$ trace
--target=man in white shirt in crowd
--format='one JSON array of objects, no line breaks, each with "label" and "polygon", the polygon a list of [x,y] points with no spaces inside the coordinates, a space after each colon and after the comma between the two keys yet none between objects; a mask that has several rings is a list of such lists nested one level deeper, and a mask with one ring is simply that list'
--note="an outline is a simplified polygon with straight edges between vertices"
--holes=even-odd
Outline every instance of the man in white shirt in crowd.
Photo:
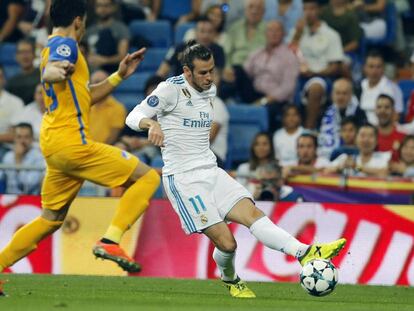
[{"label": "man in white shirt in crowd", "polygon": [[46,111],[44,104],[42,90],[42,84],[38,84],[35,89],[34,97],[34,101],[29,104],[23,108],[21,114],[17,115],[12,121],[13,125],[17,125],[19,123],[27,123],[31,124],[33,131],[34,137],[34,141],[37,142],[39,141],[39,137],[41,124],[44,112]]},{"label": "man in white shirt in crowd", "polygon": [[393,98],[395,103],[395,111],[400,115],[403,111],[403,95],[400,87],[384,75],[384,59],[381,53],[377,51],[370,51],[366,58],[364,68],[364,72],[366,77],[361,83],[362,91],[360,101],[360,107],[366,112],[367,116],[368,122],[374,125],[378,125],[378,119],[375,112],[377,99],[380,94],[385,94]]},{"label": "man in white shirt in crowd", "polygon": [[0,160],[5,153],[10,149],[10,145],[13,141],[13,135],[12,120],[21,114],[24,106],[24,104],[22,100],[16,96],[8,92],[4,89],[6,82],[3,68],[0,64]]},{"label": "man in white shirt in crowd", "polygon": [[14,168],[5,170],[0,172],[0,179],[6,178],[6,193],[11,194],[29,194],[36,195],[40,194],[41,184],[43,179],[45,166],[45,161],[39,148],[33,145],[33,131],[32,126],[28,123],[20,123],[15,126],[15,135],[13,148],[14,149],[5,154],[2,164],[13,166],[30,166],[34,168],[29,170],[18,170]]},{"label": "man in white shirt in crowd", "polygon": [[[238,298],[252,298],[256,296],[239,277],[235,270],[235,252],[238,245],[225,221],[231,221],[248,227],[253,236],[269,248],[283,252],[297,258],[302,265],[315,257],[332,258],[345,246],[345,238],[331,243],[310,246],[300,242],[288,233],[274,224],[263,212],[256,207],[251,194],[223,170],[217,167],[216,157],[210,149],[209,138],[213,115],[213,102],[216,95],[216,87],[213,83],[214,67],[214,59],[210,50],[200,44],[190,45],[183,52],[181,61],[184,73],[179,76],[173,77],[162,83],[128,115],[126,122],[129,127],[136,130],[149,129],[148,140],[161,147],[164,162],[163,173],[163,182],[168,197],[181,222],[182,228],[187,234],[204,233],[215,246],[213,257],[221,274],[221,277],[231,296]],[[157,121],[151,119],[157,114]]]},{"label": "man in white shirt in crowd", "polygon": [[341,69],[341,65],[344,59],[344,54],[341,40],[339,34],[320,19],[320,3],[316,0],[303,0],[304,16],[304,20],[300,20],[297,24],[295,31],[291,35],[291,44],[292,48],[297,49],[301,60],[300,72],[301,74],[301,84],[303,96],[303,101],[306,106],[306,117],[304,127],[310,129],[315,129],[320,115],[321,109],[326,99],[326,96],[331,83],[331,79],[336,78],[340,73]]}]

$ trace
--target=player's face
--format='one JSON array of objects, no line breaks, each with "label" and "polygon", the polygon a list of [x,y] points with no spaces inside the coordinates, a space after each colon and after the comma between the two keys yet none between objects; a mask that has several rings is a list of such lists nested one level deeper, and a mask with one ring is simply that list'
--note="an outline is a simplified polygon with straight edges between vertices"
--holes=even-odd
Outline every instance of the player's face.
[{"label": "player's face", "polygon": [[385,127],[389,125],[393,122],[394,111],[393,106],[389,99],[385,98],[381,98],[377,100],[376,107],[376,113],[379,123],[380,126]]},{"label": "player's face", "polygon": [[200,59],[196,59],[193,61],[194,67],[193,71],[188,70],[184,71],[187,72],[186,76],[191,83],[194,88],[199,91],[204,91],[210,89],[213,83],[215,66],[213,56],[207,61],[202,60]]},{"label": "player's face", "polygon": [[414,164],[414,140],[412,139],[410,139],[406,141],[406,143],[402,146],[401,151],[401,158],[405,164],[412,165]]},{"label": "player's face", "polygon": [[310,165],[316,158],[316,147],[312,138],[308,137],[300,137],[298,140],[297,149],[298,157],[301,164],[305,164]]}]

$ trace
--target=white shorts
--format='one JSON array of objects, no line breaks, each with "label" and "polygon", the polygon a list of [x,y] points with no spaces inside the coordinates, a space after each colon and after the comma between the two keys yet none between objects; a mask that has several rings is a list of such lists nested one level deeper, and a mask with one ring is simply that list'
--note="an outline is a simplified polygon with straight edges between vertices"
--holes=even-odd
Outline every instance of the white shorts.
[{"label": "white shorts", "polygon": [[188,234],[198,232],[202,232],[202,230],[220,222],[224,221],[226,216],[236,203],[245,198],[253,199],[252,195],[240,184],[223,170],[217,167],[205,169],[197,169],[182,173],[167,176],[163,176],[163,184],[167,195],[173,207],[180,219],[183,230]]}]

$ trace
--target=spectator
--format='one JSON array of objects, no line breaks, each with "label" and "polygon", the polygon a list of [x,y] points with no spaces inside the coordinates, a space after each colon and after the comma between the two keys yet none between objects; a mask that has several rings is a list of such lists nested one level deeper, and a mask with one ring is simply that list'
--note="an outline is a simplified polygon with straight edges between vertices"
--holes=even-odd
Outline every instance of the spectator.
[{"label": "spectator", "polygon": [[385,9],[387,0],[352,0],[351,7],[359,14],[360,25],[364,31],[365,36],[369,39],[376,39],[376,40],[384,38],[386,34]]},{"label": "spectator", "polygon": [[0,3],[0,42],[16,42],[22,38],[22,34],[19,30],[17,26],[19,21],[23,15],[25,7],[24,0],[2,0]]},{"label": "spectator", "polygon": [[[89,130],[91,138],[95,141],[108,144],[112,144],[117,140],[122,129],[124,127],[126,115],[126,108],[111,95],[109,95],[93,105],[90,110],[90,123]],[[105,80],[109,75],[103,71],[97,71],[91,75],[91,83],[96,84]]]},{"label": "spectator", "polygon": [[405,135],[397,130],[395,123],[395,118],[394,99],[389,96],[384,94],[380,94],[377,99],[376,104],[376,114],[378,121],[378,135],[377,142],[378,140],[377,150],[382,152],[387,151],[391,151],[393,160],[398,160],[399,151],[401,142]]},{"label": "spectator", "polygon": [[38,48],[41,49],[47,44],[48,36],[48,31],[47,27],[48,25],[49,11],[51,0],[31,0],[29,5],[27,5],[24,16],[18,25],[19,29],[25,37],[33,40]]},{"label": "spectator", "polygon": [[292,165],[286,166],[283,169],[283,175],[285,178],[299,174],[311,174],[315,173],[320,172],[324,169],[330,165],[330,161],[325,158],[317,156],[317,136],[313,134],[308,132],[304,132],[298,137],[297,142],[297,162]]},{"label": "spectator", "polygon": [[274,161],[261,165],[259,165],[256,171],[256,178],[250,180],[247,189],[252,193],[255,200],[263,201],[284,202],[303,202],[303,196],[295,191],[292,187],[284,185],[282,174],[282,169],[278,164]]},{"label": "spectator", "polygon": [[359,19],[355,11],[348,9],[348,0],[330,0],[329,5],[322,9],[321,18],[323,20],[332,28],[337,31],[341,38],[343,49],[345,53],[351,53],[356,52],[359,46],[359,42],[363,34],[361,29],[358,24]]},{"label": "spectator", "polygon": [[[214,30],[212,22],[206,17],[201,17],[198,21],[196,25],[196,42],[200,44],[209,48],[212,52],[214,59],[216,67],[215,84],[218,85],[220,80],[221,74],[225,64],[225,57],[224,53],[223,48],[218,45],[214,42]],[[165,79],[171,72],[175,76],[182,74],[182,67],[180,61],[180,57],[182,53],[185,49],[189,43],[181,43],[175,48],[171,48],[167,54],[165,59],[160,66],[157,71],[157,75]]]},{"label": "spectator", "polygon": [[206,14],[208,8],[214,5],[218,5],[225,14],[226,15],[225,28],[228,29],[230,25],[231,25],[241,17],[244,13],[245,9],[245,0],[241,1],[242,0],[203,0],[201,7],[201,14]]},{"label": "spectator", "polygon": [[350,155],[342,154],[332,163],[332,167],[325,170],[325,172],[334,172],[357,176],[381,177],[384,178],[388,175],[388,164],[391,158],[391,152],[375,152],[377,144],[377,139],[378,133],[376,128],[372,125],[368,123],[359,128],[357,134],[356,142],[359,153],[358,155]]},{"label": "spectator", "polygon": [[312,133],[308,132],[303,132],[298,138],[297,143],[297,147],[298,158],[297,162],[292,165],[288,165],[283,168],[283,173],[284,179],[295,175],[302,174],[311,174],[321,172],[325,167],[329,166],[329,160],[322,157],[318,157],[317,152],[318,139],[316,135]]},{"label": "spectator", "polygon": [[[206,10],[205,15],[211,22],[215,31],[214,36],[214,42],[224,48],[225,43],[228,39],[227,33],[224,31],[224,27],[226,19],[225,13],[220,5],[213,5]],[[194,28],[187,31],[184,37],[184,41],[188,41],[196,38],[196,32]]]},{"label": "spectator", "polygon": [[219,167],[224,168],[224,164],[226,159],[227,151],[227,146],[229,126],[229,114],[225,105],[223,101],[217,96],[213,102],[213,121],[211,126],[210,135],[210,147],[212,151],[213,151],[217,158],[217,162]]},{"label": "spectator", "polygon": [[146,0],[120,0],[120,4],[122,19],[125,24],[129,24],[131,21],[139,19],[142,20],[154,21],[156,18],[152,10],[150,1]]},{"label": "spectator", "polygon": [[40,129],[43,116],[46,110],[44,105],[43,94],[42,92],[43,88],[42,84],[39,83],[36,87],[34,94],[34,101],[24,107],[21,113],[13,118],[12,125],[14,126],[20,123],[27,123],[31,125],[33,130],[34,141],[39,142],[40,133]]},{"label": "spectator", "polygon": [[86,40],[88,44],[89,55],[88,56],[88,62],[93,69],[101,69],[107,72],[113,72],[117,70],[119,62],[124,58],[128,51],[129,47],[130,34],[127,26],[120,21],[117,21],[114,17],[117,7],[115,0],[96,0],[95,5],[95,11],[98,19],[96,24],[89,27],[86,32]]},{"label": "spectator", "polygon": [[284,107],[282,121],[283,127],[275,132],[273,137],[273,141],[276,158],[282,166],[291,165],[297,163],[297,141],[298,137],[302,134],[304,129],[301,125],[301,117],[300,112],[297,106],[292,104],[289,104]]},{"label": "spectator", "polygon": [[276,116],[280,115],[283,107],[286,103],[293,101],[297,78],[299,74],[299,63],[297,58],[283,42],[284,33],[283,26],[279,21],[271,21],[267,24],[266,31],[266,47],[259,49],[249,56],[243,67],[237,66],[233,67],[236,78],[235,82],[237,92],[243,102],[255,103],[267,106],[271,133],[280,127],[280,122],[275,122]]},{"label": "spectator", "polygon": [[302,54],[301,75],[301,85],[304,85],[302,92],[304,96],[306,107],[306,114],[305,127],[311,129],[316,128],[318,119],[332,80],[340,74],[344,57],[341,40],[337,32],[331,28],[323,21],[319,18],[320,8],[317,0],[304,0],[304,20],[299,21],[296,27],[291,43],[293,48],[299,48],[300,54]]},{"label": "spectator", "polygon": [[14,76],[9,79],[6,88],[9,92],[19,97],[24,101],[25,105],[30,104],[33,100],[36,87],[40,82],[40,75],[39,68],[34,67],[35,53],[35,46],[33,42],[26,39],[18,41],[16,55],[16,59],[20,66],[21,72]]},{"label": "spectator", "polygon": [[299,19],[301,19],[303,14],[303,5],[302,0],[266,0],[266,9],[264,19],[267,20],[277,20],[281,22],[285,30],[285,34],[289,34],[290,32],[295,26]]},{"label": "spectator", "polygon": [[358,125],[353,117],[346,117],[342,119],[340,129],[340,137],[341,143],[339,147],[335,148],[332,152],[330,157],[330,161],[334,161],[336,158],[342,154],[353,155],[358,155],[358,150],[356,146],[356,136],[358,128]]},{"label": "spectator", "polygon": [[394,175],[413,178],[414,176],[414,136],[410,135],[404,138],[401,144],[399,151],[399,161],[391,161],[389,168],[390,172]]},{"label": "spectator", "polygon": [[176,1],[166,0],[152,0],[153,4],[153,11],[156,18],[161,19],[166,19],[172,22],[172,24],[180,24],[195,20],[199,16],[202,0],[180,0],[179,5]]},{"label": "spectator", "polygon": [[226,82],[235,82],[235,76],[233,66],[237,65],[241,66],[246,60],[250,54],[256,50],[265,46],[265,23],[263,19],[265,5],[263,0],[246,0],[245,11],[245,16],[232,24],[227,31],[229,40],[227,41],[225,46],[226,60],[226,68],[223,77]]},{"label": "spectator", "polygon": [[275,161],[274,150],[271,139],[267,133],[263,132],[259,132],[254,138],[251,146],[250,153],[250,157],[249,162],[243,163],[238,166],[236,174],[237,181],[246,187],[248,185],[248,181],[255,176],[258,166]]},{"label": "spectator", "polygon": [[362,92],[360,100],[360,107],[366,112],[369,123],[376,125],[379,123],[375,113],[376,101],[380,94],[386,94],[393,98],[395,103],[395,109],[398,114],[402,113],[403,109],[403,95],[398,85],[387,78],[384,74],[384,60],[382,55],[376,51],[371,51],[366,58],[364,68],[364,72],[366,77],[361,83]]},{"label": "spectator", "polygon": [[22,100],[16,96],[8,92],[4,88],[6,82],[3,68],[0,64],[0,160],[8,149],[9,145],[7,144],[13,142],[13,137],[12,120],[21,114],[24,106],[24,104]]},{"label": "spectator", "polygon": [[[39,149],[33,146],[33,131],[31,125],[27,123],[20,123],[15,128],[15,134],[13,150],[9,151],[4,157],[2,164],[14,166],[33,166],[41,169],[45,169],[45,161]],[[40,194],[40,190],[43,177],[43,171],[33,170],[22,170],[10,169],[1,173],[2,177],[6,179],[6,193],[11,194],[32,194],[30,195]]]},{"label": "spectator", "polygon": [[335,81],[333,85],[332,96],[332,105],[327,108],[321,120],[320,133],[318,137],[318,147],[319,155],[330,158],[333,150],[340,146],[340,127],[342,119],[346,117],[353,117],[357,126],[358,126],[366,122],[366,116],[364,111],[359,108],[357,99],[353,94],[353,88],[350,80],[342,78]]}]

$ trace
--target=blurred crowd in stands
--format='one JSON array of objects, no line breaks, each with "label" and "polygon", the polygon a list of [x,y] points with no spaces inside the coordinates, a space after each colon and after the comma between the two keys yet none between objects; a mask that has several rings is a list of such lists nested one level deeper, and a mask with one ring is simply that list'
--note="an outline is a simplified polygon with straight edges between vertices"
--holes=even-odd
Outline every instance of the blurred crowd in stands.
[{"label": "blurred crowd in stands", "polygon": [[[218,88],[210,140],[220,166],[233,171],[236,178],[253,192],[256,199],[301,200],[300,196],[284,183],[293,175],[320,173],[387,178],[391,176],[414,178],[414,1],[405,0],[169,0],[88,0],[87,30],[80,47],[90,66],[92,83],[101,81],[117,69],[117,64],[130,51],[144,46],[148,47],[147,58],[134,76],[117,91],[92,107],[89,132],[94,140],[115,145],[136,155],[149,164],[162,166],[159,150],[146,142],[145,133],[136,133],[124,127],[127,112],[154,90],[158,83],[169,77],[183,73],[179,59],[187,41],[193,39],[211,49],[216,63],[215,82]],[[42,97],[42,86],[38,69],[40,51],[46,45],[49,32],[48,9],[51,0],[0,0],[0,160],[2,167],[3,193],[39,193],[42,176],[42,170],[28,171],[4,168],[22,165],[44,167],[38,147],[41,118],[45,110]],[[237,131],[243,124],[234,125],[240,107],[251,107],[250,114],[265,111],[261,120],[265,126],[243,127],[249,133],[248,137]],[[233,145],[247,146],[241,155]]]}]

